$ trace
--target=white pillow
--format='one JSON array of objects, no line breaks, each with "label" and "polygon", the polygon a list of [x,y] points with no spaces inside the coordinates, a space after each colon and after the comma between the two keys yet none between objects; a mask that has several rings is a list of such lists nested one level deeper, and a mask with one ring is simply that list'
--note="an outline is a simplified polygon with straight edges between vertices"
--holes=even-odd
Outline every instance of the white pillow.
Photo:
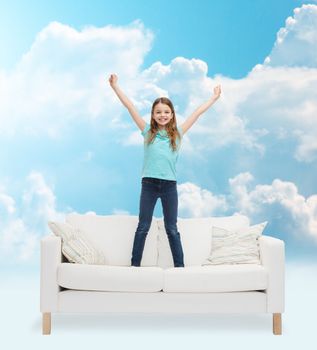
[{"label": "white pillow", "polygon": [[262,223],[233,231],[213,226],[212,229],[212,247],[210,255],[202,265],[232,264],[260,264],[260,254],[258,238],[259,238],[268,222],[267,221]]},{"label": "white pillow", "polygon": [[106,263],[105,257],[99,250],[95,248],[92,244],[86,237],[85,232],[80,229],[76,228],[71,225],[67,223],[62,223],[49,221],[48,225],[52,231],[55,235],[61,237],[62,241],[62,251],[65,256],[69,261],[73,263],[86,264],[92,264],[101,265]]}]

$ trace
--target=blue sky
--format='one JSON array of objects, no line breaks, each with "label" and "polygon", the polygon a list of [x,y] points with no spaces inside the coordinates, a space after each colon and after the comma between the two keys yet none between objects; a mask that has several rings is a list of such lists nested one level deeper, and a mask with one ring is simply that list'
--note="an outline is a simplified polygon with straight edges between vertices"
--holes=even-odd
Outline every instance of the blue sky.
[{"label": "blue sky", "polygon": [[2,67],[10,68],[20,60],[22,54],[28,51],[34,40],[35,35],[45,27],[50,21],[58,21],[69,25],[79,30],[88,25],[100,27],[110,24],[120,26],[125,25],[137,19],[141,19],[145,26],[154,32],[155,37],[152,49],[145,58],[143,67],[147,67],[157,60],[167,65],[175,56],[183,56],[189,58],[198,58],[204,60],[210,68],[209,74],[213,75],[218,73],[235,78],[243,77],[256,64],[263,61],[275,41],[276,33],[284,24],[286,17],[291,16],[294,8],[302,5],[303,1],[289,1],[239,0],[215,1],[201,0],[197,2],[187,1],[171,1],[163,0],[158,3],[151,1],[145,2],[141,0],[131,1],[127,0],[115,2],[111,1],[73,1],[36,1],[32,0],[27,2],[14,1],[1,1],[0,28],[0,41],[6,49],[1,52],[0,63]]},{"label": "blue sky", "polygon": [[[314,260],[317,252],[317,196],[316,175],[317,147],[316,136],[317,46],[317,4],[298,1],[185,1],[161,1],[158,6],[140,1],[39,2],[1,1],[0,6],[0,204],[1,235],[0,248],[2,257],[15,256],[11,264],[37,264],[39,239],[48,232],[47,219],[61,219],[70,211],[84,213],[90,211],[106,215],[117,213],[138,214],[142,159],[142,136],[106,82],[111,72],[118,73],[120,85],[136,105],[143,117],[148,121],[151,104],[158,95],[168,95],[175,104],[178,123],[182,122],[190,112],[209,97],[215,84],[222,83],[223,93],[216,105],[201,117],[184,138],[178,165],[179,217],[229,215],[238,212],[249,216],[252,223],[269,220],[265,233],[281,238],[287,242],[287,259]],[[158,201],[154,215],[159,216],[163,213]]]}]

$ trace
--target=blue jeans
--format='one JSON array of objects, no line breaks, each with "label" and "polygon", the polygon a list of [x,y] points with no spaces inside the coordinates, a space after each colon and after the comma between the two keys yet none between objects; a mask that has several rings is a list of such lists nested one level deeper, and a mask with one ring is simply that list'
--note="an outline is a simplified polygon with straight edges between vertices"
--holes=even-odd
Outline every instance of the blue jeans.
[{"label": "blue jeans", "polygon": [[181,242],[180,235],[177,229],[178,199],[176,180],[168,180],[146,177],[142,177],[142,187],[140,199],[139,218],[138,226],[135,234],[132,253],[131,266],[140,266],[146,238],[151,225],[153,212],[157,200],[160,196],[162,204],[164,219],[164,224],[171,250],[175,267],[184,267],[183,256],[183,252]]}]

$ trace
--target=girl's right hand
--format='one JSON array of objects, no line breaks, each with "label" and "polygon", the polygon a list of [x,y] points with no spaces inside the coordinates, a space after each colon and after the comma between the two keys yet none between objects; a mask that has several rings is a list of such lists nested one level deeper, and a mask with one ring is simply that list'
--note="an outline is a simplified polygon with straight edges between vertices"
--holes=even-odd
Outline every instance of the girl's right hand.
[{"label": "girl's right hand", "polygon": [[117,84],[118,78],[116,74],[111,74],[109,80],[110,86],[113,87]]}]

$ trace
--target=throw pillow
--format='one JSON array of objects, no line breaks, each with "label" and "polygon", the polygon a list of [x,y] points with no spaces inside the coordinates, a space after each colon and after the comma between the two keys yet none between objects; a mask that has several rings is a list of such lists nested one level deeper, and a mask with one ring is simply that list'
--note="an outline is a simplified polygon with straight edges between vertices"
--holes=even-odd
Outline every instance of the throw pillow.
[{"label": "throw pillow", "polygon": [[104,255],[100,251],[94,247],[86,236],[85,232],[80,229],[76,228],[71,225],[67,223],[53,222],[51,221],[47,224],[55,235],[61,237],[62,241],[62,251],[65,256],[69,261],[73,263],[86,264],[92,264],[101,265],[106,263]]},{"label": "throw pillow", "polygon": [[236,231],[228,230],[218,227],[212,226],[212,247],[210,255],[202,265],[231,264],[260,264],[260,254],[258,238],[260,237],[268,221],[262,223],[237,230]]}]

